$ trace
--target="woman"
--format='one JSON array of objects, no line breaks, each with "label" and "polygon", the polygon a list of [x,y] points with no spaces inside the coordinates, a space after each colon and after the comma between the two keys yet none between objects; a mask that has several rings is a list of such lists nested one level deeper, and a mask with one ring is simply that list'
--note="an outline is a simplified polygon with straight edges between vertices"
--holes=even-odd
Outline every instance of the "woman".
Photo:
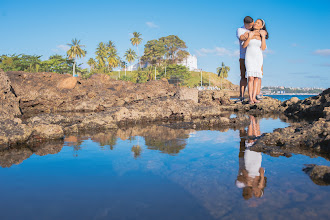
[{"label": "woman", "polygon": [[243,44],[243,48],[247,48],[246,51],[245,61],[246,73],[246,77],[248,80],[249,100],[249,104],[259,103],[260,101],[256,99],[257,90],[258,88],[258,84],[263,75],[263,69],[262,71],[263,63],[263,56],[262,51],[266,49],[266,39],[268,39],[268,33],[263,19],[257,19],[253,26],[253,31],[249,32],[247,40]]}]

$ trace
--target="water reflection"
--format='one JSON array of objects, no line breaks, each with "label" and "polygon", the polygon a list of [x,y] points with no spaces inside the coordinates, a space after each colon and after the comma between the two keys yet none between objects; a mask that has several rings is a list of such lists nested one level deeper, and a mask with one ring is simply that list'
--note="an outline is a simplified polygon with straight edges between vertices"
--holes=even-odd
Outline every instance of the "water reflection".
[{"label": "water reflection", "polygon": [[[301,170],[303,163],[318,164],[321,158],[309,158],[300,155],[289,158],[277,158],[251,151],[250,147],[262,132],[270,132],[273,128],[288,126],[277,119],[262,119],[251,116],[249,127],[238,130],[230,129],[209,130],[183,129],[177,126],[161,125],[153,125],[126,127],[111,131],[67,136],[64,141],[37,146],[27,146],[19,148],[0,150],[0,165],[7,168],[28,158],[27,162],[9,169],[0,169],[0,176],[2,183],[0,190],[4,203],[0,204],[2,216],[11,216],[16,213],[20,214],[21,219],[202,219],[239,219],[243,216],[247,219],[302,219],[316,216],[325,219],[329,216],[328,206],[330,199],[330,188],[320,187],[312,182]],[[31,156],[32,154],[41,155],[53,154],[57,155],[39,157]],[[266,174],[269,180],[266,187],[267,180],[262,167],[266,167]],[[17,207],[27,206],[28,208],[17,211]],[[34,218],[33,213],[37,213],[40,218]],[[25,198],[29,198],[28,205]]]},{"label": "water reflection", "polygon": [[239,169],[236,184],[237,187],[242,189],[242,194],[243,198],[247,200],[253,197],[260,198],[264,195],[264,189],[266,186],[266,181],[264,175],[265,172],[263,167],[261,167],[262,159],[261,153],[250,150],[250,148],[261,134],[259,120],[253,116],[249,116],[250,120],[250,124],[247,130],[243,129],[240,130],[240,138],[239,165]]}]

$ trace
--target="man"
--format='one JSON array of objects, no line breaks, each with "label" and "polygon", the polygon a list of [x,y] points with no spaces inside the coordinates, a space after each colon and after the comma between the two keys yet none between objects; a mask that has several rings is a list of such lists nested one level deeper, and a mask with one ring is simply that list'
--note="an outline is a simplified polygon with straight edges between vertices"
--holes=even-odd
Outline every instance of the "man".
[{"label": "man", "polygon": [[240,65],[240,71],[241,75],[240,82],[240,96],[238,101],[241,102],[245,101],[244,100],[244,95],[247,84],[247,79],[245,76],[246,69],[245,66],[245,58],[246,48],[243,48],[243,41],[247,40],[246,39],[246,37],[245,33],[253,29],[254,20],[249,16],[246,16],[243,21],[244,22],[244,26],[241,26],[243,27],[237,29],[237,38],[239,39],[240,49],[240,57],[239,61]]},{"label": "man", "polygon": [[[240,82],[240,96],[238,102],[243,102],[244,100],[244,96],[245,90],[247,86],[247,79],[245,76],[246,69],[245,66],[245,58],[246,48],[243,48],[243,42],[247,39],[248,35],[248,32],[252,30],[253,28],[254,21],[250,16],[246,16],[243,21],[245,26],[241,26],[243,27],[237,29],[237,38],[239,39],[240,49],[240,60],[239,58],[240,66],[241,77]],[[260,93],[261,83],[261,79],[259,79],[258,86],[257,95],[257,99],[261,99]]]}]

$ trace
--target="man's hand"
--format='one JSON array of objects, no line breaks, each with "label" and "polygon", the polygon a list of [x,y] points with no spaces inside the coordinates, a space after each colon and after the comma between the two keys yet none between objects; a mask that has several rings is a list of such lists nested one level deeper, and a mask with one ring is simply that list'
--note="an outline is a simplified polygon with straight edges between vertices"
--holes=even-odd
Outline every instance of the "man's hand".
[{"label": "man's hand", "polygon": [[248,33],[248,36],[251,40],[254,35],[254,32],[252,31]]},{"label": "man's hand", "polygon": [[248,35],[249,31],[245,32],[244,34],[240,36],[240,40],[242,41],[246,41],[248,39]]},{"label": "man's hand", "polygon": [[263,37],[265,37],[267,34],[268,33],[264,30],[260,30],[260,35]]}]

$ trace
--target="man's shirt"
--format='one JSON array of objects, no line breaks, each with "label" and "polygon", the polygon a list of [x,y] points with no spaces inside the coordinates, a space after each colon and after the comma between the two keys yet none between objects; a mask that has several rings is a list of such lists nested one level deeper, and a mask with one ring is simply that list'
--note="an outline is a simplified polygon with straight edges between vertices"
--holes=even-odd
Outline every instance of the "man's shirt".
[{"label": "man's shirt", "polygon": [[[242,27],[237,29],[237,33],[236,34],[238,39],[240,39],[240,36],[245,34],[248,31],[250,31],[244,27],[246,26],[242,26]],[[245,59],[246,48],[243,48],[243,41],[239,40],[240,48],[240,57],[241,59]]]}]

